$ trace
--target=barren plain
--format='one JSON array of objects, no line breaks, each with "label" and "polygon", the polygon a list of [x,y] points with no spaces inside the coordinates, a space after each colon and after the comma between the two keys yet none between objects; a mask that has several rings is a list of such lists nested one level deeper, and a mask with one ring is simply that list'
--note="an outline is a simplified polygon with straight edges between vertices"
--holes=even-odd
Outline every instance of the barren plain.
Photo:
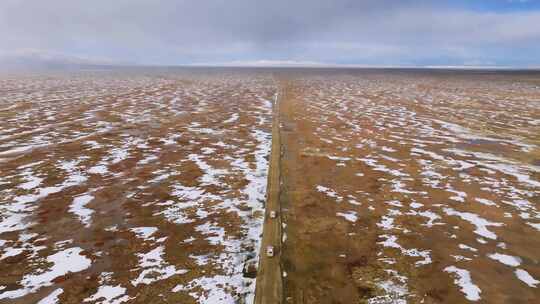
[{"label": "barren plain", "polygon": [[284,296],[287,303],[537,303],[540,298],[540,79],[539,74],[441,71],[352,72],[328,73],[290,76],[280,106],[282,154],[281,166],[282,197]]},{"label": "barren plain", "polygon": [[276,90],[270,77],[247,77],[224,74],[195,77],[161,74],[91,72],[67,75],[5,77],[0,82],[1,93],[0,110],[0,303],[111,303],[228,303],[250,301],[253,295],[267,181],[268,157],[271,144],[271,112]]},{"label": "barren plain", "polygon": [[[540,76],[537,72],[295,69],[226,70],[141,70],[0,75],[0,303],[253,303],[257,281],[259,296],[278,295],[277,303],[537,303],[540,296]],[[265,220],[268,179],[273,181],[268,198],[278,218]],[[275,257],[266,257],[261,241],[275,246]],[[275,272],[282,276],[276,285]],[[259,263],[267,269],[257,272]]]}]

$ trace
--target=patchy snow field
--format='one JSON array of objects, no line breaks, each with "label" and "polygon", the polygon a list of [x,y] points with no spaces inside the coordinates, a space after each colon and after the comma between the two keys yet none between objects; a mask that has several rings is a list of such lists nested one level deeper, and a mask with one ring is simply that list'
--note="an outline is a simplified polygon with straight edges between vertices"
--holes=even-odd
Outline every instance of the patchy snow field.
[{"label": "patchy snow field", "polygon": [[295,303],[461,303],[477,301],[483,303],[533,303],[540,299],[540,129],[540,94],[538,74],[389,71],[334,72],[303,73],[290,78],[285,94],[287,98],[280,104],[283,147],[283,214],[287,239],[284,245],[285,296]]},{"label": "patchy snow field", "polygon": [[229,72],[195,72],[188,76],[181,73],[152,71],[140,72],[97,71],[65,74],[1,77],[0,86],[0,303],[244,303],[253,297],[260,236],[262,227],[271,137],[271,106],[277,89],[270,76]]}]

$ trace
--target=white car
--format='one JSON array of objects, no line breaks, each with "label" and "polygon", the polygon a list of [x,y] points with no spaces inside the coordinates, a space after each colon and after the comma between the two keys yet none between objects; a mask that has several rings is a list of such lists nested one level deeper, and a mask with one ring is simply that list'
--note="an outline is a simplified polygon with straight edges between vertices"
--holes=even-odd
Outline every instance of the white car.
[{"label": "white car", "polygon": [[272,246],[267,246],[266,251],[266,255],[269,257],[273,257],[274,255],[274,247]]},{"label": "white car", "polygon": [[273,219],[277,217],[276,211],[271,211],[269,215],[271,219],[272,218]]}]

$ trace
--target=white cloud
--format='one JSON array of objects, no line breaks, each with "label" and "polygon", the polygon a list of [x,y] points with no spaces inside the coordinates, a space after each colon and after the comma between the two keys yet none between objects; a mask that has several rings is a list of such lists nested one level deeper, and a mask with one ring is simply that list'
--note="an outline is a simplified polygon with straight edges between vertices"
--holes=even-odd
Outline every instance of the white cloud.
[{"label": "white cloud", "polygon": [[130,0],[81,2],[64,0],[40,1],[0,1],[0,50],[11,51],[22,48],[32,48],[90,58],[106,58],[146,63],[173,64],[204,62],[256,61],[260,60],[338,63],[387,64],[462,64],[466,62],[478,62],[540,65],[540,11],[522,11],[490,12],[446,7],[440,2],[417,0],[400,1],[308,0],[288,1],[284,0],[266,1],[236,0],[179,1],[163,0],[157,4],[149,0]]}]

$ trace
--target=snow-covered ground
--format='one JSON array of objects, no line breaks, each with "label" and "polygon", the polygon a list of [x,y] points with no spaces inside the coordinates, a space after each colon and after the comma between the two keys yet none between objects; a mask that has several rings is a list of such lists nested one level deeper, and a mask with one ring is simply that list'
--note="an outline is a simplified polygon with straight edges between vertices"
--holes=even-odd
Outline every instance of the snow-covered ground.
[{"label": "snow-covered ground", "polygon": [[6,276],[0,274],[0,301],[23,301],[35,303],[63,303],[67,299],[81,303],[120,303],[156,301],[190,303],[235,303],[252,300],[255,287],[255,275],[263,219],[271,138],[271,101],[277,89],[270,76],[222,74],[171,75],[87,72],[74,75],[50,75],[0,79],[3,92],[0,98],[0,268]]},{"label": "snow-covered ground", "polygon": [[[332,285],[332,280],[319,283],[314,277],[330,277],[363,291],[357,295],[369,303],[453,303],[469,301],[483,301],[490,303],[534,301],[539,295],[540,268],[537,262],[540,258],[540,130],[537,123],[540,116],[540,92],[534,82],[534,75],[515,77],[503,75],[431,75],[404,73],[358,71],[354,72],[303,76],[295,80],[290,91],[290,106],[295,112],[282,121],[298,144],[284,157],[296,160],[286,166],[296,183],[285,185],[284,189],[308,189],[306,194],[293,193],[297,201],[290,206],[292,216],[291,233],[286,230],[288,246],[305,250],[298,253],[291,248],[289,264],[302,264],[302,276],[287,268],[289,286],[304,286],[304,298],[329,300],[330,289],[347,290],[341,284]],[[285,296],[296,296],[292,291]]]}]

